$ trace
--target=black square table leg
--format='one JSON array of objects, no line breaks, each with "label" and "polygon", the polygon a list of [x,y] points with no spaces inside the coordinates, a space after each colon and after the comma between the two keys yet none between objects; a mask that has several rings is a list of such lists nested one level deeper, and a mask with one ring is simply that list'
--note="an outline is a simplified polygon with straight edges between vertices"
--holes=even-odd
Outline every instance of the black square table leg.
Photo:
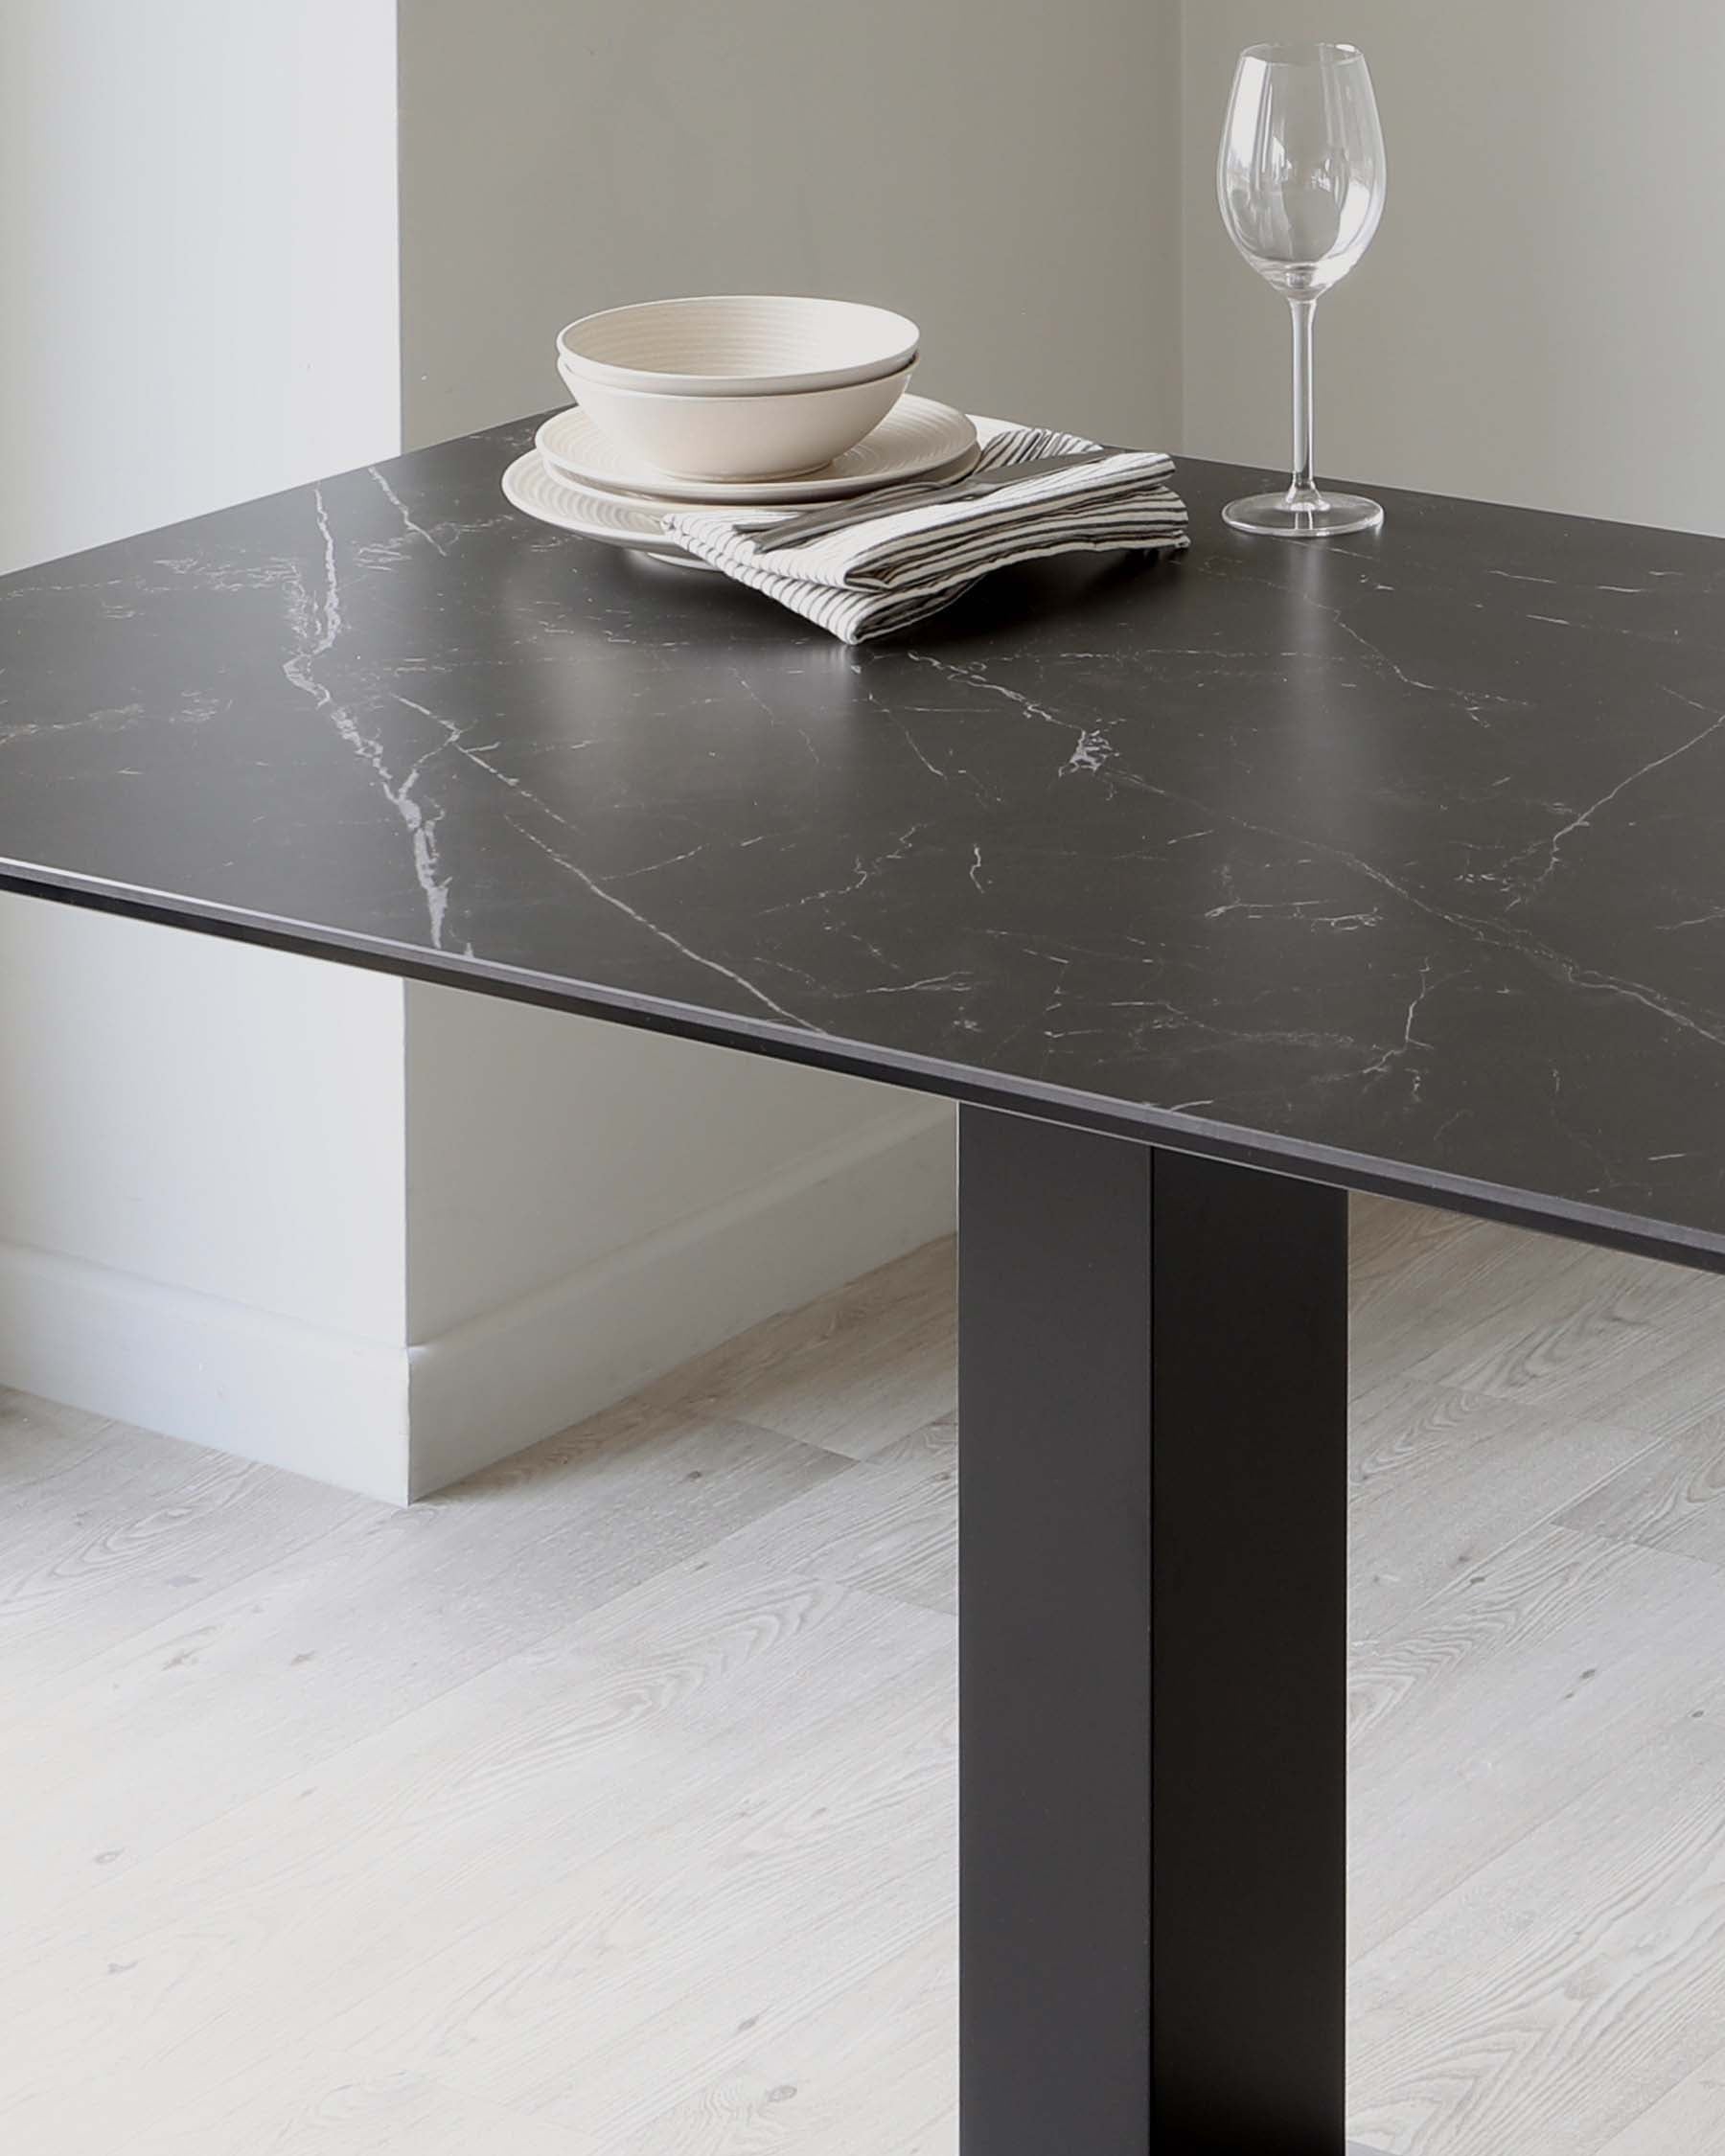
[{"label": "black square table leg", "polygon": [[960,1111],[961,2144],[969,2156],[1344,2156],[1346,1200],[1340,1190],[997,1112]]}]

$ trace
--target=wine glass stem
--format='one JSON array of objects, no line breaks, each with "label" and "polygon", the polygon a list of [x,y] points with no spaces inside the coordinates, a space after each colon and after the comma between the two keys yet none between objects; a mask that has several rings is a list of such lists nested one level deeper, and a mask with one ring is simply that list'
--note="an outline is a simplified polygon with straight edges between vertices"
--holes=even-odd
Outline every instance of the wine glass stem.
[{"label": "wine glass stem", "polygon": [[1293,337],[1293,470],[1289,495],[1290,501],[1310,500],[1318,495],[1314,476],[1313,425],[1313,320],[1317,302],[1314,297],[1297,296],[1290,298]]}]

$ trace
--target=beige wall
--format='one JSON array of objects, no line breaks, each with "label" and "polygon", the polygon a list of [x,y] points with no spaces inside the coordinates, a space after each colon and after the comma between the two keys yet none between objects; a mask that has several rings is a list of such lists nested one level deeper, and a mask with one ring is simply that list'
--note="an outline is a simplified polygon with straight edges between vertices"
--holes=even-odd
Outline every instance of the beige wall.
[{"label": "beige wall", "polygon": [[1184,12],[1184,447],[1194,453],[1279,461],[1287,453],[1285,307],[1236,257],[1216,217],[1212,159],[1236,50],[1264,36],[1352,37],[1368,53],[1391,155],[1390,203],[1372,253],[1318,314],[1320,472],[1716,532],[1725,531],[1725,281],[1717,237],[1725,190],[1725,9],[1713,0],[1188,0]]},{"label": "beige wall", "polygon": [[1169,436],[1178,421],[1178,10],[1175,0],[1087,0],[1080,13],[1038,0],[899,0],[844,8],[823,0],[638,0],[634,6],[551,6],[544,0],[417,0],[401,11],[404,414],[410,446],[561,401],[550,340],[564,319],[605,305],[683,291],[804,289],[879,299],[912,313],[926,331],[920,389],[981,409],[1138,439]]},{"label": "beige wall", "polygon": [[1329,474],[1725,531],[1725,430],[1716,385],[1725,350],[1725,288],[1713,230],[1725,191],[1725,8],[1711,0],[1089,0],[1077,13],[1034,0],[884,0],[865,10],[793,0],[656,0],[608,11],[528,0],[416,0],[402,14],[403,417],[408,442],[426,441],[559,400],[548,342],[560,320],[584,309],[671,290],[767,287],[850,291],[906,307],[927,330],[921,387],[982,408],[1051,418],[1113,436],[1277,463],[1287,454],[1287,352],[1282,305],[1236,258],[1214,211],[1214,145],[1235,53],[1264,35],[1355,37],[1372,58],[1392,156],[1391,203],[1372,254],[1319,314],[1320,460]]}]

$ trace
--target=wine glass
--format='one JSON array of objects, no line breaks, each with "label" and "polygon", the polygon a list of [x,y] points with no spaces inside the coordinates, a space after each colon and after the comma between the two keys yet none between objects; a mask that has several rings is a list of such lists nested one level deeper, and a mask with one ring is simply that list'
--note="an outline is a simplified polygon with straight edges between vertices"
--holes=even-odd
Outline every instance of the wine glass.
[{"label": "wine glass", "polygon": [[1294,356],[1294,469],[1289,489],[1237,500],[1224,509],[1225,521],[1240,531],[1288,537],[1322,537],[1378,528],[1383,509],[1368,497],[1321,491],[1313,476],[1312,334],[1316,301],[1357,264],[1376,231],[1386,195],[1386,157],[1372,84],[1364,54],[1350,44],[1314,43],[1254,45],[1241,54],[1232,85],[1218,159],[1218,195],[1224,222],[1240,254],[1291,304]]}]

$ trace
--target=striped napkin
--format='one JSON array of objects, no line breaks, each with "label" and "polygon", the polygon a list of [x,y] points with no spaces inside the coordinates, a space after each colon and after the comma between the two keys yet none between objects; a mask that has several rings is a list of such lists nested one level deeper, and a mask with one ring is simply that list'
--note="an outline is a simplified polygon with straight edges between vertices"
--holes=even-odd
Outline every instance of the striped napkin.
[{"label": "striped napkin", "polygon": [[[749,529],[751,512],[689,511],[666,516],[665,531],[700,558],[854,645],[893,634],[948,607],[994,568],[1064,552],[1130,549],[1178,551],[1188,545],[1184,504],[1166,485],[1173,460],[1159,451],[1126,451],[1072,471],[1038,474],[975,500],[903,508],[769,554],[758,555]],[[978,417],[980,471],[1053,455],[1092,450],[1101,446],[1079,436]]]}]

